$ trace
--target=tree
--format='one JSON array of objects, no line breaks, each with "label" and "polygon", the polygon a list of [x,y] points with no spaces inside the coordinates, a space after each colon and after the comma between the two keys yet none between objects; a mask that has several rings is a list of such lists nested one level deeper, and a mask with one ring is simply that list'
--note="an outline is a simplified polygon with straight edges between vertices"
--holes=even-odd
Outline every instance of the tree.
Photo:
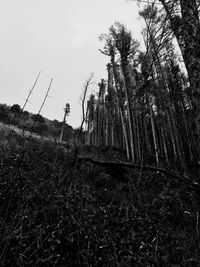
[{"label": "tree", "polygon": [[[177,5],[172,5],[170,0],[160,0],[166,12],[168,18],[171,24],[171,27],[177,39],[179,45],[181,49],[182,54],[188,74],[189,81],[191,86],[191,99],[195,113],[198,115],[200,110],[200,78],[199,80],[200,74],[200,24],[198,12],[198,6],[196,0],[189,0],[191,1],[185,0],[175,1]],[[175,14],[175,7],[179,9],[179,15]]]},{"label": "tree", "polygon": [[[110,61],[107,65],[108,76],[106,81],[102,79],[99,85],[99,92],[97,96],[91,95],[87,103],[87,109],[86,113],[87,123],[87,144],[100,146],[104,145],[108,146],[111,145],[126,150],[127,158],[134,162],[140,162],[141,166],[146,162],[145,158],[152,158],[150,164],[162,165],[164,161],[166,164],[176,163],[175,168],[186,168],[191,166],[198,161],[198,147],[197,138],[194,134],[192,117],[193,103],[188,94],[189,84],[186,77],[179,66],[179,61],[176,55],[173,43],[173,36],[169,22],[163,9],[159,9],[153,4],[141,11],[140,15],[144,18],[146,25],[143,35],[146,47],[145,52],[140,52],[138,48],[138,42],[134,40],[130,31],[128,31],[124,25],[117,23],[109,28],[109,33],[100,36],[100,40],[104,41],[104,48],[100,51],[105,55],[109,57]],[[176,7],[178,11],[180,1],[175,1]]]},{"label": "tree", "polygon": [[21,113],[21,109],[20,105],[16,104],[15,104],[11,106],[10,110],[13,114],[14,112],[15,117],[16,117]]},{"label": "tree", "polygon": [[95,113],[95,95],[93,94],[91,94],[88,101],[87,102],[87,107],[86,118],[87,128],[87,132],[86,143],[89,145],[94,145],[95,142],[94,141],[95,137],[94,134]]},{"label": "tree", "polygon": [[[162,101],[166,105],[162,107],[168,112],[168,121],[170,125],[171,137],[173,141],[174,154],[175,158],[179,157],[179,160],[182,161],[182,165],[189,164],[193,162],[197,162],[197,145],[195,145],[194,133],[191,132],[189,136],[187,128],[191,128],[190,124],[187,121],[186,114],[185,112],[186,108],[185,103],[188,102],[189,103],[184,92],[185,89],[182,82],[182,78],[179,73],[180,73],[177,68],[178,64],[172,43],[171,38],[170,32],[168,28],[160,27],[161,31],[159,29],[159,24],[163,23],[165,20],[163,16],[159,18],[157,9],[152,3],[152,6],[148,6],[140,13],[145,20],[147,27],[147,34],[149,34],[149,40],[150,46],[149,50],[152,54],[153,58],[153,64],[158,75],[159,82],[165,90],[164,92],[166,100]],[[178,11],[178,1],[170,6],[174,11]],[[174,19],[176,16],[174,13]],[[190,121],[192,118],[190,116]],[[164,29],[166,32],[165,34]]]},{"label": "tree", "polygon": [[[117,50],[114,38],[113,37],[111,32],[110,31],[109,35],[101,35],[100,39],[101,41],[105,41],[104,49],[103,51],[99,50],[104,54],[110,57],[110,63],[108,66],[108,85],[111,83],[115,89],[116,93],[116,100],[118,108],[118,110],[116,113],[120,114],[120,117],[123,131],[123,135],[125,142],[127,157],[129,160],[130,156],[129,149],[128,134],[126,124],[126,122],[124,104],[124,82],[121,76],[121,71],[120,66],[116,58]],[[112,140],[112,144],[114,147],[114,122],[112,118],[112,131],[111,136]],[[112,84],[112,80],[113,78],[113,82]]]},{"label": "tree", "polygon": [[132,160],[134,163],[136,154],[134,140],[134,131],[135,127],[134,122],[132,106],[132,95],[135,85],[134,76],[130,73],[131,67],[130,60],[133,60],[134,57],[137,52],[137,51],[139,44],[136,40],[133,39],[131,32],[126,30],[125,26],[119,23],[114,24],[116,25],[110,28],[111,35],[113,36],[115,44],[116,47],[119,52],[120,56],[120,62],[122,74],[122,78],[124,82],[124,85],[126,94],[127,108],[128,114],[129,130],[130,138],[131,152]]},{"label": "tree", "polygon": [[83,132],[83,126],[87,121],[87,117],[88,107],[86,111],[85,109],[86,109],[85,105],[87,105],[86,100],[87,93],[89,88],[93,83],[93,73],[91,73],[89,78],[87,80],[84,85],[83,92],[81,97],[81,101],[82,115],[82,120],[79,130],[78,138],[80,138]]},{"label": "tree", "polygon": [[10,123],[10,117],[9,115],[10,111],[9,107],[5,104],[0,104],[0,121],[4,122],[5,123]]},{"label": "tree", "polygon": [[60,142],[62,142],[63,134],[66,121],[66,116],[69,116],[70,110],[70,104],[68,103],[66,103],[64,110],[64,116],[61,130],[60,137]]},{"label": "tree", "polygon": [[[113,69],[115,84],[117,90],[119,106],[120,104],[121,108],[120,109],[122,120],[123,129],[125,129],[124,111],[122,105],[122,94],[125,93],[127,105],[128,120],[130,141],[131,153],[132,161],[135,162],[135,156],[134,133],[134,127],[135,129],[133,117],[132,105],[131,101],[134,88],[134,75],[132,75],[132,69],[131,62],[134,61],[134,56],[136,55],[139,44],[136,40],[133,39],[131,32],[127,30],[125,26],[116,22],[114,26],[110,27],[109,34],[106,38],[106,44],[103,53],[111,56],[111,62]],[[116,57],[118,57],[118,63],[115,62]]]}]

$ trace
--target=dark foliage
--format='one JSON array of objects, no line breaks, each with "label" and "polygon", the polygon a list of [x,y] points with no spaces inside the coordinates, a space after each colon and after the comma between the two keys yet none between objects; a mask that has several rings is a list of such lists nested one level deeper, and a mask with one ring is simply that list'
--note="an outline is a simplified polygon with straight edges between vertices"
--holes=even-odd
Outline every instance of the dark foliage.
[{"label": "dark foliage", "polygon": [[[12,136],[7,145],[2,144],[0,152],[0,196],[1,200],[0,227],[0,251],[2,266],[156,266],[197,266],[200,261],[199,230],[200,192],[183,181],[156,173],[131,170],[121,170],[125,179],[115,179],[113,171],[87,163],[78,166],[74,160],[73,152],[68,152],[49,142],[42,143],[31,139],[24,150],[25,140],[18,136]],[[112,154],[100,148],[98,152],[88,147],[81,151],[92,156],[107,157],[123,157],[119,150],[112,149]]]},{"label": "dark foliage", "polygon": [[35,114],[30,117],[37,122],[42,123],[46,122],[45,121],[43,117],[44,116],[42,116],[39,114]]}]

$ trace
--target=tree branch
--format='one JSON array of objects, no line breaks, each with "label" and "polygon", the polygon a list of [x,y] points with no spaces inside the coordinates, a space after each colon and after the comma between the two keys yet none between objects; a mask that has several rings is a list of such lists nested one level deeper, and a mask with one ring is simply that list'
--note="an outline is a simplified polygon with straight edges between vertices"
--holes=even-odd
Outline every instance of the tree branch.
[{"label": "tree branch", "polygon": [[133,169],[137,169],[155,172],[159,172],[170,176],[174,178],[176,178],[188,181],[189,182],[193,185],[199,187],[200,187],[200,184],[193,180],[187,176],[183,174],[181,174],[171,171],[161,168],[154,167],[150,166],[142,166],[138,164],[133,164],[128,162],[124,162],[106,161],[101,161],[87,157],[81,156],[79,158],[78,156],[78,161],[81,162],[83,161],[88,162],[101,166],[107,166],[115,168],[116,167],[125,167]]},{"label": "tree branch", "polygon": [[95,75],[91,74],[88,80],[87,80],[85,85],[84,88],[83,96],[82,101],[82,120],[79,133],[78,137],[80,137],[81,133],[82,133],[83,125],[84,123],[86,118],[85,113],[85,102],[86,96],[88,89],[88,88],[92,82],[91,82],[93,78],[93,76]]}]

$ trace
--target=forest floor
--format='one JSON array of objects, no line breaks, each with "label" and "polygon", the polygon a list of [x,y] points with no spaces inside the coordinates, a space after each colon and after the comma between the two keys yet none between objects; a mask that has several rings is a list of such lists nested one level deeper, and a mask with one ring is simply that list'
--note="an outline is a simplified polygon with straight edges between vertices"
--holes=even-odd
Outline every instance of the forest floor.
[{"label": "forest floor", "polygon": [[[173,177],[158,172],[130,169],[125,167],[113,168],[98,166],[88,162],[78,163],[75,159],[72,151],[67,153],[60,147],[52,143],[32,139],[27,142],[21,137],[13,134],[7,143],[3,142],[0,145],[0,266],[131,266],[170,266],[174,267],[183,266],[200,266],[200,188],[187,180]],[[81,155],[107,160],[125,161],[123,153],[116,149],[98,149],[88,147],[82,150]],[[199,178],[194,176],[197,182]]]}]

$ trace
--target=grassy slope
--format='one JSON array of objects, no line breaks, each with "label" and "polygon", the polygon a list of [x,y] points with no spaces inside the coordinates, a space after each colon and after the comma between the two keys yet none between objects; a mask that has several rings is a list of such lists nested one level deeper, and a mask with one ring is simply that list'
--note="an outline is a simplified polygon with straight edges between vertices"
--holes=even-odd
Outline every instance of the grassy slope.
[{"label": "grassy slope", "polygon": [[[200,191],[184,182],[159,174],[125,169],[111,170],[86,163],[77,166],[73,157],[73,152],[67,153],[50,143],[43,143],[33,140],[29,142],[24,152],[23,148],[25,140],[18,136],[13,136],[6,145],[2,143],[0,150],[0,231],[0,251],[2,266],[156,266],[200,266],[199,220],[200,206]],[[123,156],[117,151],[107,152],[99,152],[102,158],[106,155],[107,158]]]}]

